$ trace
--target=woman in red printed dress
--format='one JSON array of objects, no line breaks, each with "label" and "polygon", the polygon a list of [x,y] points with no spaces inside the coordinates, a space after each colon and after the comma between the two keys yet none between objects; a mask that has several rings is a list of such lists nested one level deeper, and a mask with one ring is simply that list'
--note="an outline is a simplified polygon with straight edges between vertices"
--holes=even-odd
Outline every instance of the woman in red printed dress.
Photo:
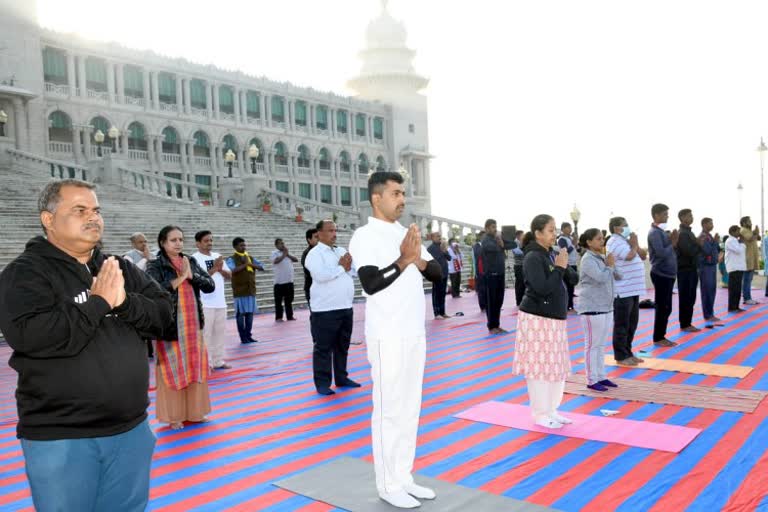
[{"label": "woman in red printed dress", "polygon": [[211,409],[208,387],[208,359],[202,335],[204,319],[199,292],[210,293],[216,288],[213,279],[201,269],[195,260],[183,254],[183,231],[177,226],[165,226],[158,235],[159,255],[147,265],[147,273],[173,295],[176,322],[157,343],[156,352],[156,416],[160,422],[169,424],[172,429],[182,429],[185,422],[205,422]]},{"label": "woman in red printed dress", "polygon": [[572,421],[556,412],[563,397],[565,379],[570,373],[570,358],[567,331],[567,318],[568,296],[566,282],[574,286],[578,281],[578,276],[568,265],[568,254],[563,248],[556,252],[552,249],[555,243],[555,222],[552,216],[543,214],[535,217],[531,224],[531,231],[525,235],[524,246],[523,274],[526,286],[525,293],[519,309],[513,368],[514,373],[525,376],[527,384],[532,415],[536,424],[548,428],[559,428]]}]

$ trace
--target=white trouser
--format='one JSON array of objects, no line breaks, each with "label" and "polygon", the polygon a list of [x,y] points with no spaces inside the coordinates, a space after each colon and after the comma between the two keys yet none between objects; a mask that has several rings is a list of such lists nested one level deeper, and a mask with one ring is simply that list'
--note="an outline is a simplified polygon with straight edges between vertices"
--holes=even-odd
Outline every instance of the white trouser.
[{"label": "white trouser", "polygon": [[226,324],[226,308],[203,308],[204,318],[203,338],[208,352],[208,361],[210,367],[218,367],[224,364],[224,348]]},{"label": "white trouser", "polygon": [[613,324],[613,316],[610,312],[605,314],[591,315],[581,315],[581,321],[585,335],[585,361],[587,380],[590,385],[598,382],[607,378],[604,363],[604,349],[606,341],[612,334]]},{"label": "white trouser", "polygon": [[404,485],[413,483],[412,471],[415,455],[417,434],[421,405],[423,376],[426,354],[426,341],[424,337],[406,339],[366,340],[368,358],[371,368],[373,385],[372,390],[373,411],[372,416],[372,447],[377,489],[380,494],[400,491]]},{"label": "white trouser", "polygon": [[531,411],[534,420],[542,420],[551,419],[553,414],[557,411],[562,399],[565,385],[563,381],[554,382],[537,379],[526,378]]}]

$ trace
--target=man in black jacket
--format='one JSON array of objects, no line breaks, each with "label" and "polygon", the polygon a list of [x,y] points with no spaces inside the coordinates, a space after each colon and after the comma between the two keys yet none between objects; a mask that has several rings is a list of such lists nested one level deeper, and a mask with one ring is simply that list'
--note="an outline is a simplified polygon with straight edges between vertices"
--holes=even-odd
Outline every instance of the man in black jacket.
[{"label": "man in black jacket", "polygon": [[701,330],[692,324],[693,311],[696,300],[696,293],[698,285],[698,270],[699,260],[702,250],[699,241],[692,231],[693,216],[691,209],[681,209],[678,214],[680,225],[679,236],[676,247],[679,307],[679,315],[680,327],[683,332],[697,332]]},{"label": "man in black jacket", "polygon": [[449,318],[446,314],[445,307],[445,303],[448,280],[448,262],[451,258],[439,232],[434,232],[429,235],[433,243],[426,249],[434,260],[440,265],[442,273],[442,281],[432,284],[432,296],[433,314],[436,319]]},{"label": "man in black jacket", "polygon": [[500,327],[500,312],[503,304],[505,291],[505,273],[506,255],[505,250],[510,250],[515,247],[514,243],[502,240],[501,234],[497,232],[497,222],[493,219],[487,219],[485,223],[485,236],[481,242],[481,254],[486,287],[487,303],[486,315],[487,319],[487,327],[490,334],[503,334],[508,332]]},{"label": "man in black jacket", "polygon": [[148,500],[150,466],[155,440],[147,419],[149,378],[143,337],[158,336],[174,322],[170,296],[134,265],[116,257],[106,257],[97,247],[103,232],[103,222],[93,185],[75,180],[49,182],[39,198],[40,221],[47,236],[30,239],[23,254],[10,263],[0,275],[0,327],[13,351],[9,364],[19,375],[16,393],[19,422],[17,427],[34,504],[37,511],[60,510],[145,510]]}]

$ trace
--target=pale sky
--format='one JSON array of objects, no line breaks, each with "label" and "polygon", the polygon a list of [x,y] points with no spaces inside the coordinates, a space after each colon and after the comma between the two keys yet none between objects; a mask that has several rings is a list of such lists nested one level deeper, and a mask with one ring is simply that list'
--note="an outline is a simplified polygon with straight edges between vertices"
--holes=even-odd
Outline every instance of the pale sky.
[{"label": "pale sky", "polygon": [[[408,27],[409,46],[417,50],[416,70],[429,77],[429,116],[433,213],[479,224],[490,215],[503,224],[527,225],[535,214],[547,213],[565,221],[575,202],[583,214],[579,228],[606,228],[610,214],[627,216],[630,224],[644,234],[650,222],[650,205],[656,201],[670,205],[673,221],[679,208],[693,208],[697,232],[701,216],[714,217],[716,230],[722,233],[739,218],[738,182],[744,183],[743,213],[760,222],[760,165],[756,149],[762,134],[768,142],[768,2],[764,0],[724,1],[643,0],[572,0],[510,1],[390,0],[388,10]],[[220,0],[216,1],[134,0],[128,4],[89,0],[38,0],[39,19],[44,26],[173,56],[344,94],[346,81],[360,70],[357,54],[363,47],[365,27],[380,11],[379,0]]]}]

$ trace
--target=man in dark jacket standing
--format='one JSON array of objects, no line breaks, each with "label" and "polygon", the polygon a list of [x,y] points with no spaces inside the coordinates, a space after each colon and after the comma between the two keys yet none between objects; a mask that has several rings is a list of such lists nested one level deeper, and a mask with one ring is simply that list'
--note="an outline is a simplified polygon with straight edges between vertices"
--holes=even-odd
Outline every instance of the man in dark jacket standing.
[{"label": "man in dark jacket standing", "polygon": [[679,315],[680,327],[683,332],[697,332],[701,330],[692,324],[693,311],[696,300],[696,292],[698,285],[698,267],[701,251],[701,247],[691,228],[693,221],[692,211],[688,209],[681,209],[677,215],[680,222],[679,238],[676,246],[677,260],[677,272],[679,299]]},{"label": "man in dark jacket standing", "polygon": [[490,334],[502,334],[508,332],[500,327],[500,312],[504,301],[505,285],[505,277],[506,249],[513,249],[514,243],[502,241],[501,234],[497,232],[497,222],[493,219],[487,219],[485,223],[485,236],[481,242],[482,250],[482,259],[486,284],[487,304],[486,314],[487,320],[487,327]]},{"label": "man in dark jacket standing", "polygon": [[475,290],[477,297],[480,311],[484,313],[487,308],[487,295],[483,265],[482,260],[482,240],[485,236],[485,231],[480,231],[477,236],[476,243],[472,246],[473,256],[473,264],[475,276]]},{"label": "man in dark jacket standing", "polygon": [[719,235],[712,236],[713,222],[711,218],[706,217],[701,220],[702,231],[697,239],[702,248],[699,263],[699,277],[701,296],[702,309],[705,322],[711,323],[720,321],[720,319],[714,315],[714,304],[716,295],[717,281],[717,266],[720,260],[720,253],[719,246],[720,240]]},{"label": "man in dark jacket standing", "polygon": [[40,221],[47,236],[30,239],[23,254],[10,263],[0,275],[0,327],[13,351],[9,363],[19,375],[16,393],[19,421],[17,427],[36,511],[63,510],[111,510],[144,511],[148,502],[150,466],[155,440],[147,419],[149,377],[143,337],[158,336],[174,322],[170,296],[139,269],[119,258],[104,256],[97,247],[104,226],[93,185],[75,180],[66,180],[47,183],[39,198]]},{"label": "man in dark jacket standing", "polygon": [[653,204],[651,211],[653,220],[648,236],[648,244],[651,266],[651,277],[655,290],[655,309],[653,339],[654,345],[660,347],[672,347],[678,344],[666,338],[667,323],[672,310],[672,295],[677,272],[677,258],[675,250],[679,236],[678,230],[673,230],[671,234],[667,234],[669,209],[665,204]]},{"label": "man in dark jacket standing", "polygon": [[448,279],[448,262],[451,258],[439,232],[434,232],[429,235],[433,243],[427,249],[432,258],[440,265],[442,272],[442,280],[437,283],[433,283],[432,290],[432,301],[434,317],[437,319],[444,318],[450,318],[446,315],[445,306],[445,302]]}]

